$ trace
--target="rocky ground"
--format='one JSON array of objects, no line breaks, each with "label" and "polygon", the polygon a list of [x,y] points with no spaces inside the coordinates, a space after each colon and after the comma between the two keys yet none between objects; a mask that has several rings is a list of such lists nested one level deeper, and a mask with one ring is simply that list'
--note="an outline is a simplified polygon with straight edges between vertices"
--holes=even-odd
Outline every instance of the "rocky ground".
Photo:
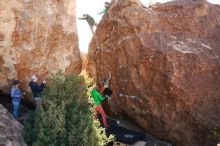
[{"label": "rocky ground", "polygon": [[23,125],[19,123],[19,122],[15,120],[11,114],[12,113],[9,113],[7,109],[5,109],[1,104],[0,106],[0,145],[3,146],[27,146],[24,141],[23,136]]}]

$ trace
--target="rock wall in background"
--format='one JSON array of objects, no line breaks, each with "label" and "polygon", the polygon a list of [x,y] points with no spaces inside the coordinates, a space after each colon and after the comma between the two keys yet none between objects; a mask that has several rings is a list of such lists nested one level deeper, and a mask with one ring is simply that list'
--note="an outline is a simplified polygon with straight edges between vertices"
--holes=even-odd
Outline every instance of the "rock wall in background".
[{"label": "rock wall in background", "polygon": [[112,71],[112,78],[110,84],[113,91],[112,99],[109,103],[111,110],[116,114],[125,116],[133,120],[146,130],[159,138],[168,140],[179,146],[199,146],[203,145],[207,146],[214,145],[220,134],[220,67],[220,7],[217,5],[213,5],[204,0],[178,0],[162,4],[157,3],[149,8],[144,7],[138,0],[114,0],[110,9],[99,24],[95,34],[90,44],[89,56],[90,72],[95,78],[96,81],[99,85],[109,72]]},{"label": "rock wall in background", "polygon": [[35,74],[42,78],[46,78],[49,73],[54,73],[60,70],[64,71],[66,74],[75,73],[79,73],[81,70],[81,62],[80,53],[78,45],[78,39],[76,27],[76,14],[75,9],[76,5],[75,0],[5,0],[1,0],[0,3],[0,89],[7,91],[10,85],[10,81],[13,79],[19,79],[23,81],[23,86],[26,90],[31,74]]},{"label": "rock wall in background", "polygon": [[81,52],[82,66],[82,72],[84,69],[84,71],[88,70],[88,65],[89,67],[88,60],[88,54],[86,53]]}]

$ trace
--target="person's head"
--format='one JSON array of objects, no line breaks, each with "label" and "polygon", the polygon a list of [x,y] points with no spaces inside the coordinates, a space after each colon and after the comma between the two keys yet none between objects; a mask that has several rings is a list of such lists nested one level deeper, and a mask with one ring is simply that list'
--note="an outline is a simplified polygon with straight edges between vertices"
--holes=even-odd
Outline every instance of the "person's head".
[{"label": "person's head", "polygon": [[15,86],[19,86],[21,82],[18,80],[14,80],[13,85]]},{"label": "person's head", "polygon": [[105,84],[105,83],[108,79],[108,77],[105,77],[103,80],[103,84]]},{"label": "person's head", "polygon": [[110,3],[109,2],[105,2],[104,5],[107,9],[110,5]]},{"label": "person's head", "polygon": [[86,18],[87,16],[87,14],[83,14],[83,18]]},{"label": "person's head", "polygon": [[37,82],[38,79],[36,75],[32,75],[31,78],[31,79],[33,82]]}]

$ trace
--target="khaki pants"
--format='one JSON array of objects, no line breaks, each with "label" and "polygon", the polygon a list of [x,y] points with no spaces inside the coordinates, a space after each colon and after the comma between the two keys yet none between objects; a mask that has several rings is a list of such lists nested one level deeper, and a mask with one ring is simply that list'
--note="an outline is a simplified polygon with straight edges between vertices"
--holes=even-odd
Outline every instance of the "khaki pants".
[{"label": "khaki pants", "polygon": [[34,98],[36,106],[36,109],[34,110],[38,111],[40,108],[41,104],[42,100],[41,102],[41,97],[37,97],[35,98]]}]

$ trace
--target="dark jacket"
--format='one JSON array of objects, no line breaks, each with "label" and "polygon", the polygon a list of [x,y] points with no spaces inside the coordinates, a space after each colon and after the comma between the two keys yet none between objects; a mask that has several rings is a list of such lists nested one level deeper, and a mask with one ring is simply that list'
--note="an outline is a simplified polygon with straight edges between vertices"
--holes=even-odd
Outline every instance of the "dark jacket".
[{"label": "dark jacket", "polygon": [[39,85],[35,82],[31,81],[29,84],[30,87],[32,91],[32,93],[34,97],[34,98],[39,97],[41,97],[41,93],[44,89],[46,86],[45,85],[47,84],[41,83],[43,84]]}]

